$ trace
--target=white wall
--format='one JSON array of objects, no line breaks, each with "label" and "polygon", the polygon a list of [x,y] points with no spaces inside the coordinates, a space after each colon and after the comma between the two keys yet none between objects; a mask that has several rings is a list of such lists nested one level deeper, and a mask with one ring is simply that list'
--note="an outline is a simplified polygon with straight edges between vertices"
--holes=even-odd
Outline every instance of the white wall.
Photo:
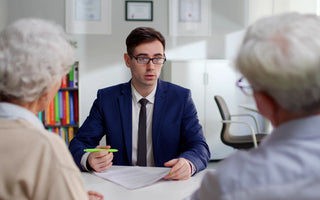
[{"label": "white wall", "polygon": [[[244,0],[211,0],[212,20],[212,35],[209,37],[169,37],[168,22],[168,0],[153,0],[154,8],[154,20],[151,22],[131,22],[125,21],[125,0],[112,0],[112,35],[73,35],[78,43],[77,56],[80,62],[80,124],[84,121],[95,98],[98,89],[130,80],[130,74],[123,61],[123,54],[125,51],[125,40],[130,31],[136,27],[141,26],[151,26],[163,33],[167,40],[167,45],[166,54],[169,59],[209,59],[224,58],[224,36],[229,33],[242,29],[244,24],[244,20],[243,16],[244,10]],[[39,17],[56,21],[63,26],[65,25],[65,0],[9,0],[8,5],[7,13],[9,23],[21,17]]]}]

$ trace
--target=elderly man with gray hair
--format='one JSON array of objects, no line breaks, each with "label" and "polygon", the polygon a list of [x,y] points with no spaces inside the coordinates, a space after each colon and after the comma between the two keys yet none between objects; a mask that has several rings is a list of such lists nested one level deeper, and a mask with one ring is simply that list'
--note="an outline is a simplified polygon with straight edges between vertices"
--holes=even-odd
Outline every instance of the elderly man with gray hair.
[{"label": "elderly man with gray hair", "polygon": [[320,90],[320,20],[318,16],[293,13],[286,13],[261,19],[248,28],[243,42],[235,62],[236,69],[241,72],[251,85],[241,86],[253,89],[253,95],[259,111],[264,116],[270,120],[274,127],[273,132],[263,140],[258,148],[247,151],[239,151],[220,163],[216,171],[208,172],[205,176],[200,187],[190,199],[256,200],[269,199],[293,200],[320,199]]},{"label": "elderly man with gray hair", "polygon": [[59,89],[62,77],[70,71],[70,67],[74,62],[74,51],[61,26],[43,19],[20,19],[9,26],[0,33],[0,158],[1,162],[0,167],[0,199],[62,200],[103,199],[101,194],[91,191],[87,193],[79,170],[76,166],[66,145],[59,136],[45,130],[41,122],[35,115],[47,107]]}]

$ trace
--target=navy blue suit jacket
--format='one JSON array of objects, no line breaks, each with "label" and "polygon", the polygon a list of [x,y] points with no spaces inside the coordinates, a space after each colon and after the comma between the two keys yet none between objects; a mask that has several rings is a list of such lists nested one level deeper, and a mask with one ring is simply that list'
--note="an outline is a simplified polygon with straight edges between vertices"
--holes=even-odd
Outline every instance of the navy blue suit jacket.
[{"label": "navy blue suit jacket", "polygon": [[[159,79],[155,96],[152,130],[152,135],[153,149],[155,165],[159,167],[163,167],[164,163],[174,158],[182,157],[187,159],[193,163],[198,171],[205,168],[210,157],[209,149],[204,137],[202,127],[199,123],[195,106],[192,99],[190,90]],[[131,80],[129,82],[98,90],[96,101],[95,99],[89,115],[71,142],[69,148],[78,167],[82,169],[80,162],[83,154],[83,149],[96,147],[103,136],[106,135],[106,143],[112,147],[119,150],[114,156],[113,165],[131,165],[132,149],[132,105]]]}]

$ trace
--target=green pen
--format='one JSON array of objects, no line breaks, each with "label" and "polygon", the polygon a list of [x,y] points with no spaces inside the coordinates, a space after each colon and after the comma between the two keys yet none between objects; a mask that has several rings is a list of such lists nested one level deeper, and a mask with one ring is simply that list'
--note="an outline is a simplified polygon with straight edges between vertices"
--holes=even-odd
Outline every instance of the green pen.
[{"label": "green pen", "polygon": [[94,152],[105,151],[106,150],[110,152],[118,152],[118,149],[84,149],[85,152]]}]

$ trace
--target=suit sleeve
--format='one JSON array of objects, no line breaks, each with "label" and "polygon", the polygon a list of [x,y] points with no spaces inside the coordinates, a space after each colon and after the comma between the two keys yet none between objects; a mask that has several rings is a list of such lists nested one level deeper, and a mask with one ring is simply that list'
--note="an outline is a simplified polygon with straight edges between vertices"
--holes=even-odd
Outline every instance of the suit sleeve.
[{"label": "suit sleeve", "polygon": [[181,148],[183,153],[181,153],[180,157],[186,158],[194,164],[196,168],[196,172],[200,171],[206,168],[208,162],[210,158],[210,152],[204,136],[202,127],[199,123],[199,120],[197,114],[196,108],[191,97],[191,93],[189,89],[185,99],[185,104],[183,113],[182,124],[182,135]]},{"label": "suit sleeve", "polygon": [[75,136],[70,143],[69,149],[78,167],[82,170],[83,170],[81,166],[81,159],[84,153],[86,152],[82,151],[87,148],[94,148],[98,145],[100,141],[105,134],[105,126],[101,109],[101,105],[99,95],[99,90],[98,93],[97,98],[94,102],[89,115],[83,124],[80,128]]}]

